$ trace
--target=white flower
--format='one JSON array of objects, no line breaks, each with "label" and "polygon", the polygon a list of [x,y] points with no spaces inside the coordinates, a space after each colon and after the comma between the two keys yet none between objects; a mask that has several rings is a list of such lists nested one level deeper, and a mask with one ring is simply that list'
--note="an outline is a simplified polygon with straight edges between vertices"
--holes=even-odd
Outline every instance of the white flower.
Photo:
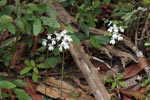
[{"label": "white flower", "polygon": [[54,49],[54,47],[50,44],[48,44],[48,49],[49,51],[53,51]]},{"label": "white flower", "polygon": [[113,27],[109,27],[109,29],[107,31],[111,33],[112,31],[113,33]]},{"label": "white flower", "polygon": [[43,38],[42,45],[46,46],[47,45],[47,41],[48,40],[44,39]]},{"label": "white flower", "polygon": [[60,45],[65,49],[69,49],[69,46],[67,42],[63,41],[62,42]]},{"label": "white flower", "polygon": [[71,37],[72,36],[66,35],[65,35],[63,39],[65,41],[72,42],[73,41]]},{"label": "white flower", "polygon": [[124,29],[120,26],[119,28],[121,32],[124,32]]},{"label": "white flower", "polygon": [[111,20],[108,25],[109,27],[112,23],[112,22]]},{"label": "white flower", "polygon": [[114,24],[113,27],[114,32],[117,33],[119,32],[118,27],[117,28],[116,24]]},{"label": "white flower", "polygon": [[50,40],[52,38],[50,34],[47,34],[47,39]]},{"label": "white flower", "polygon": [[112,38],[113,39],[117,39],[118,38],[118,34],[117,33],[113,33]]},{"label": "white flower", "polygon": [[62,30],[64,31],[60,32],[61,35],[65,35],[67,32],[67,30]]},{"label": "white flower", "polygon": [[51,45],[55,45],[56,43],[55,39],[51,39]]},{"label": "white flower", "polygon": [[56,39],[57,41],[61,40],[62,36],[58,33],[56,31],[54,34],[56,35]]},{"label": "white flower", "polygon": [[118,38],[118,42],[119,41],[123,40],[123,38],[119,33],[117,40]]},{"label": "white flower", "polygon": [[59,45],[59,50],[61,53],[63,49],[62,45]]},{"label": "white flower", "polygon": [[111,39],[110,42],[110,44],[114,45],[115,44],[115,40],[113,39]]}]

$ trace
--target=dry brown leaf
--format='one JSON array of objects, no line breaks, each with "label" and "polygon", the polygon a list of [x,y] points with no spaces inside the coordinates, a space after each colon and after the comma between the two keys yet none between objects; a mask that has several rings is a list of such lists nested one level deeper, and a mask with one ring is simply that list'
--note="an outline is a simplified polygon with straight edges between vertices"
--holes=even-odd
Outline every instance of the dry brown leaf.
[{"label": "dry brown leaf", "polygon": [[0,36],[0,41],[2,41],[8,38],[9,35],[8,30],[4,31]]},{"label": "dry brown leaf", "polygon": [[122,94],[128,97],[135,97],[140,100],[144,100],[144,96],[140,91],[130,90],[119,89],[116,91],[118,91]]},{"label": "dry brown leaf", "polygon": [[131,65],[124,69],[126,70],[123,72],[124,78],[124,79],[132,77],[136,75],[146,67],[148,66],[148,65],[147,61],[145,57],[141,58],[140,58],[138,62],[139,63],[133,64]]},{"label": "dry brown leaf", "polygon": [[25,80],[27,84],[27,87],[26,85],[25,89],[30,96],[31,96],[32,100],[42,100],[42,95],[36,92],[35,88],[35,84],[32,83],[28,77],[26,77]]},{"label": "dry brown leaf", "polygon": [[26,43],[22,41],[23,42],[19,42],[17,43],[15,52],[12,58],[11,59],[9,66],[10,69],[14,68],[15,65],[21,61],[21,58],[23,53],[25,49]]},{"label": "dry brown leaf", "polygon": [[39,35],[38,35],[34,37],[34,43],[31,51],[33,52],[36,51],[36,50],[38,46],[38,41]]}]

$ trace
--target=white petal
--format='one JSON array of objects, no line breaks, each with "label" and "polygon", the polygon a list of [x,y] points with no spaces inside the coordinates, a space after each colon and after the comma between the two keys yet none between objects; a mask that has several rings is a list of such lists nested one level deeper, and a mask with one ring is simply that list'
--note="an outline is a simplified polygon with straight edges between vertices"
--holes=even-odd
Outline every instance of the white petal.
[{"label": "white petal", "polygon": [[59,45],[59,50],[61,53],[63,49],[61,45]]},{"label": "white petal", "polygon": [[111,20],[108,25],[109,27],[112,23],[112,22]]},{"label": "white petal", "polygon": [[50,44],[48,44],[48,49],[49,51],[53,51],[54,49],[54,47]]},{"label": "white petal", "polygon": [[64,41],[72,42],[73,41],[71,37],[72,36],[66,35],[64,37]]},{"label": "white petal", "polygon": [[51,35],[49,34],[47,34],[47,39],[51,40],[49,39],[51,39]]},{"label": "white petal", "polygon": [[117,39],[118,38],[118,34],[117,33],[113,33],[112,38],[113,39]]},{"label": "white petal", "polygon": [[112,31],[113,33],[113,27],[109,27],[109,29],[107,31],[111,33]]},{"label": "white petal", "polygon": [[42,45],[46,46],[47,45],[47,41],[48,40],[44,39],[43,38]]},{"label": "white petal", "polygon": [[56,43],[55,39],[50,40],[52,41],[51,44],[53,45],[57,44]]},{"label": "white petal", "polygon": [[119,37],[118,35],[118,41],[124,40],[122,39],[124,38],[120,35]]},{"label": "white petal", "polygon": [[62,30],[64,31],[60,32],[60,34],[64,34],[63,35],[67,33],[67,30]]},{"label": "white petal", "polygon": [[110,42],[110,44],[114,45],[115,44],[115,40],[113,39],[111,39]]}]

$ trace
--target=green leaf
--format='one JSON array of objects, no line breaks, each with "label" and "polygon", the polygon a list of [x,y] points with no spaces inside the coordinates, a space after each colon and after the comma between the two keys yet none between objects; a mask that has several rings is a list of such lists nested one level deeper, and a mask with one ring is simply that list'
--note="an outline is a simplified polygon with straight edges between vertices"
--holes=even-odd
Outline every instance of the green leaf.
[{"label": "green leaf", "polygon": [[66,28],[66,30],[70,33],[74,33],[74,30],[72,26],[70,25],[69,24]]},{"label": "green leaf", "polygon": [[46,64],[42,63],[36,66],[41,69],[46,69],[47,68]]},{"label": "green leaf", "polygon": [[111,88],[112,89],[114,89],[117,85],[117,83],[115,82],[113,82]]},{"label": "green leaf", "polygon": [[16,87],[16,85],[11,82],[4,80],[2,81],[0,81],[0,88],[12,89]]},{"label": "green leaf", "polygon": [[15,79],[17,80],[13,80],[12,83],[13,83],[18,87],[25,87],[26,86],[26,82],[25,81],[20,79]]},{"label": "green leaf", "polygon": [[16,26],[19,30],[19,31],[24,32],[25,28],[24,24],[21,19],[17,19],[14,21]]},{"label": "green leaf", "polygon": [[80,26],[84,33],[89,37],[89,30],[85,23],[81,22],[80,21]]},{"label": "green leaf", "polygon": [[117,80],[119,80],[123,78],[123,74],[117,74],[116,77]]},{"label": "green leaf", "polygon": [[10,33],[15,34],[15,30],[16,32],[15,27],[13,24],[9,24],[7,28],[9,32],[12,32]]},{"label": "green leaf", "polygon": [[33,33],[35,36],[39,34],[40,33],[42,28],[41,21],[39,18],[37,18],[34,20],[33,27]]},{"label": "green leaf", "polygon": [[[11,15],[11,14],[14,10],[14,5],[6,5],[8,6],[4,7],[0,13],[0,16],[5,15]],[[7,1],[8,0],[6,0],[6,1]]]},{"label": "green leaf", "polygon": [[100,43],[104,45],[108,45],[110,40],[109,37],[101,35],[97,35],[96,38]]},{"label": "green leaf", "polygon": [[0,6],[2,6],[6,5],[7,1],[8,0],[1,0],[0,2]]},{"label": "green leaf", "polygon": [[38,74],[34,73],[33,72],[32,77],[33,82],[37,82],[39,77]]},{"label": "green leaf", "polygon": [[119,86],[124,87],[126,86],[124,82],[118,82]]},{"label": "green leaf", "polygon": [[58,63],[59,62],[59,58],[57,57],[52,57],[48,58],[46,62],[47,62],[47,63],[50,67],[55,68],[55,67]]},{"label": "green leaf", "polygon": [[88,38],[85,34],[81,33],[74,33],[74,34],[80,41],[84,40]]},{"label": "green leaf", "polygon": [[16,37],[12,37],[14,38],[10,38],[6,40],[0,42],[0,48],[2,48],[6,47],[10,45],[14,42],[16,41]]},{"label": "green leaf", "polygon": [[57,14],[53,6],[51,5],[49,5],[47,9],[47,14],[52,18],[56,19],[57,18]]},{"label": "green leaf", "polygon": [[22,71],[21,69],[20,75],[22,75],[27,73],[33,68],[31,67],[25,67]]},{"label": "green leaf", "polygon": [[12,22],[13,20],[13,18],[12,17],[7,15],[4,15],[0,17],[0,24],[8,24]]},{"label": "green leaf", "polygon": [[143,46],[150,46],[150,43],[148,42],[147,42],[143,44],[145,45]]},{"label": "green leaf", "polygon": [[32,67],[35,67],[35,64],[34,60],[31,60],[30,63]]},{"label": "green leaf", "polygon": [[91,36],[90,39],[90,41],[93,47],[98,48],[100,47],[100,44],[98,40],[93,36]]},{"label": "green leaf", "polygon": [[106,79],[106,82],[110,83],[113,82],[113,79],[109,77],[109,78]]},{"label": "green leaf", "polygon": [[57,19],[45,17],[40,17],[41,21],[42,19],[43,25],[44,25],[54,28],[60,28],[60,24],[55,20]]},{"label": "green leaf", "polygon": [[34,66],[33,71],[36,75],[37,74],[39,73],[38,69],[35,67]]},{"label": "green leaf", "polygon": [[74,45],[75,44],[79,44],[80,42],[80,40],[75,36],[77,35],[72,34],[70,35],[73,40]]},{"label": "green leaf", "polygon": [[16,97],[20,100],[32,100],[32,98],[27,94],[28,93],[23,90],[24,89],[15,88],[14,90],[13,88],[15,95],[16,93]]},{"label": "green leaf", "polygon": [[31,64],[29,60],[25,60],[24,63],[29,67],[31,67]]}]

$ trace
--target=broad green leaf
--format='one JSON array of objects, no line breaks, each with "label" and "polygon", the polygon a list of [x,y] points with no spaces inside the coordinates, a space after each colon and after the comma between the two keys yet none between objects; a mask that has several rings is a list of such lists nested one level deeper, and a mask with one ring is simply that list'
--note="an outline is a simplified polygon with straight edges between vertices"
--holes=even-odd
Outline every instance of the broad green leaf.
[{"label": "broad green leaf", "polygon": [[100,44],[98,40],[93,36],[91,36],[90,39],[90,41],[93,47],[98,48],[100,47]]},{"label": "broad green leaf", "polygon": [[109,37],[101,35],[96,35],[91,37],[95,38],[100,44],[104,45],[108,45],[110,40]]},{"label": "broad green leaf", "polygon": [[4,7],[0,13],[0,16],[5,15],[10,15],[14,10],[14,5],[6,5],[8,6]]},{"label": "broad green leaf", "polygon": [[108,83],[113,82],[113,79],[109,77],[109,78],[106,79],[106,82],[110,82]]},{"label": "broad green leaf", "polygon": [[117,83],[115,82],[113,82],[111,88],[112,89],[114,89],[117,85]]},{"label": "broad green leaf", "polygon": [[15,92],[13,93],[15,93],[17,98],[20,100],[32,100],[32,99],[27,93],[27,92],[22,89],[16,88],[12,90]]},{"label": "broad green leaf", "polygon": [[81,33],[74,33],[74,34],[80,41],[84,40],[88,38],[85,34]]},{"label": "broad green leaf", "polygon": [[59,61],[59,58],[57,57],[52,57],[48,58],[46,62],[47,62],[47,63],[50,67],[55,68]]},{"label": "broad green leaf", "polygon": [[24,32],[25,28],[24,24],[21,19],[16,19],[15,22],[16,27],[22,32]]},{"label": "broad green leaf", "polygon": [[35,36],[39,34],[40,33],[42,28],[41,21],[39,18],[37,18],[34,20],[33,27],[33,33]]},{"label": "broad green leaf", "polygon": [[32,77],[33,82],[37,82],[39,77],[38,74],[34,73],[33,72]]},{"label": "broad green leaf", "polygon": [[12,89],[16,87],[16,85],[11,82],[4,80],[2,81],[0,81],[0,88]]},{"label": "broad green leaf", "polygon": [[2,31],[5,29],[7,29],[8,25],[9,24],[0,24],[0,34],[4,34],[3,33]]},{"label": "broad green leaf", "polygon": [[74,45],[75,44],[79,44],[80,42],[80,40],[73,34],[70,35],[73,40]]},{"label": "broad green leaf", "polygon": [[47,14],[52,18],[56,19],[57,18],[57,14],[53,6],[51,5],[49,5],[47,9]]},{"label": "broad green leaf", "polygon": [[25,81],[20,79],[15,79],[17,80],[13,80],[12,83],[13,83],[18,87],[25,87],[26,86],[26,82]]},{"label": "broad green leaf", "polygon": [[123,78],[123,74],[118,74],[116,77],[117,80],[119,80]]},{"label": "broad green leaf", "polygon": [[8,0],[0,0],[0,6],[2,6],[6,5],[7,1]]},{"label": "broad green leaf", "polygon": [[32,28],[32,24],[28,23],[30,22],[24,18],[23,19],[22,21],[25,27],[24,28],[25,33],[27,34],[31,34],[31,31],[33,27]]},{"label": "broad green leaf", "polygon": [[7,28],[9,32],[12,32],[10,33],[15,34],[16,30],[14,25],[13,24],[9,24]]},{"label": "broad green leaf", "polygon": [[0,42],[0,48],[2,48],[6,47],[10,45],[14,42],[16,41],[16,37],[12,37],[14,38],[10,38],[6,40]]},{"label": "broad green leaf", "polygon": [[58,56],[60,52],[59,51],[59,47],[55,47],[53,52],[55,56]]},{"label": "broad green leaf", "polygon": [[42,20],[43,24],[44,25],[54,28],[60,28],[60,24],[56,21],[57,20],[53,18],[45,17],[44,16],[39,18]]},{"label": "broad green leaf", "polygon": [[27,73],[33,68],[31,67],[25,67],[22,71],[21,69],[20,75],[22,75]]},{"label": "broad green leaf", "polygon": [[29,60],[25,60],[24,62],[29,68],[31,65]]},{"label": "broad green leaf", "polygon": [[35,67],[34,66],[33,71],[36,75],[37,74],[39,73],[38,69]]},{"label": "broad green leaf", "polygon": [[41,69],[46,69],[47,68],[46,64],[42,63],[36,66]]},{"label": "broad green leaf", "polygon": [[31,60],[30,62],[32,67],[35,67],[35,63],[34,60]]},{"label": "broad green leaf", "polygon": [[123,82],[118,82],[119,86],[124,87],[127,85]]},{"label": "broad green leaf", "polygon": [[8,24],[12,22],[13,20],[13,18],[12,17],[7,15],[4,15],[0,17],[0,24]]},{"label": "broad green leaf", "polygon": [[66,30],[70,33],[74,33],[74,30],[72,26],[70,25],[69,24],[66,28]]},{"label": "broad green leaf", "polygon": [[80,26],[84,33],[89,37],[89,29],[87,25],[86,27],[86,24],[82,22],[80,22]]}]

